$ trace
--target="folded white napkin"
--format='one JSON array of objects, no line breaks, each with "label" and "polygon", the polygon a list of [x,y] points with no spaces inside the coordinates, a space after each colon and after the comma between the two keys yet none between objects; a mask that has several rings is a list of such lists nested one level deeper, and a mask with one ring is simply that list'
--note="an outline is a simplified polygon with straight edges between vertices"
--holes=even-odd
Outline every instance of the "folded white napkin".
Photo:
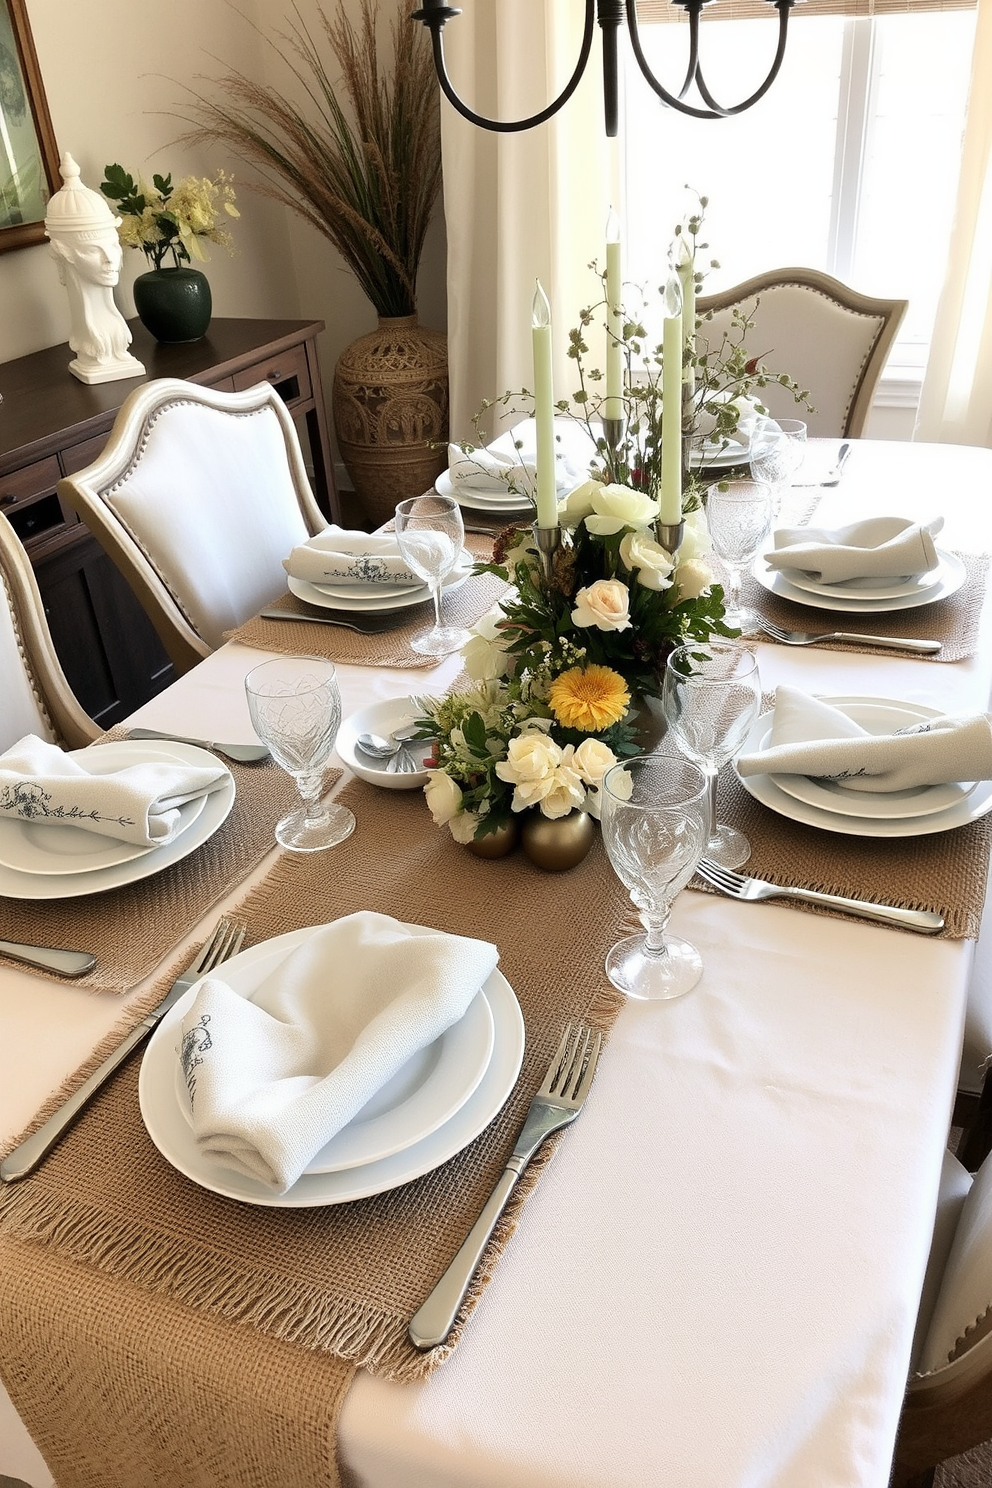
[{"label": "folded white napkin", "polygon": [[229,771],[218,761],[215,767],[191,765],[177,760],[136,764],[104,774],[90,773],[99,763],[99,749],[70,758],[58,746],[29,734],[0,756],[0,819],[21,819],[35,825],[77,826],[120,841],[156,847],[170,843],[180,830],[179,806],[220,787],[229,777]]},{"label": "folded white napkin", "polygon": [[720,450],[735,451],[739,444],[743,457],[751,441],[752,434],[759,420],[768,420],[763,407],[757,400],[742,396],[733,399],[726,391],[717,393],[707,401],[712,404],[729,402],[738,409],[739,419],[735,431],[731,434],[716,436],[717,416],[704,407],[699,411],[696,421],[696,438],[702,442],[697,446],[706,455]]},{"label": "folded white napkin", "polygon": [[395,535],[391,533],[371,535],[361,531],[352,531],[332,525],[294,549],[283,563],[290,576],[312,583],[332,583],[338,586],[362,588],[372,585],[416,585],[423,582],[410,569],[400,552]]},{"label": "folded white napkin", "polygon": [[895,517],[880,517],[860,521],[834,530],[808,527],[782,527],[774,532],[775,551],[763,554],[772,570],[797,569],[806,573],[816,582],[834,584],[861,577],[891,578],[923,574],[935,569],[940,561],[933,538],[943,527],[943,518],[939,517],[923,525]]},{"label": "folded white napkin", "polygon": [[[497,439],[491,445],[466,453],[457,444],[449,444],[449,476],[453,486],[481,492],[506,493],[510,490],[532,497],[536,489],[536,422],[528,418]],[[559,497],[563,497],[589,479],[589,466],[596,450],[586,430],[570,420],[556,420],[556,484]]]},{"label": "folded white napkin", "polygon": [[888,792],[941,783],[992,779],[992,722],[989,715],[942,716],[888,735],[870,735],[838,708],[791,687],[778,686],[769,745],[758,753],[740,756],[736,765],[741,776],[761,774],[795,774],[831,781],[853,791]]},{"label": "folded white napkin", "polygon": [[294,1184],[318,1151],[345,1126],[410,1057],[460,1019],[497,964],[498,950],[490,943],[411,926],[374,912],[359,912],[319,929],[291,954],[247,1000],[215,976],[203,981],[183,1022],[180,1054],[198,1147],[210,1160],[256,1179],[281,1194]]}]

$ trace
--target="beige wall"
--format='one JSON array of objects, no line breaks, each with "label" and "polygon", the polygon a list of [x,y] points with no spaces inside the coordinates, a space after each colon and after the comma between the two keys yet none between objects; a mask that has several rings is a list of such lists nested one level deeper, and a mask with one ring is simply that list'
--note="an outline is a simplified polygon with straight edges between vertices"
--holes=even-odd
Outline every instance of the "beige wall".
[{"label": "beige wall", "polygon": [[[208,78],[229,67],[262,77],[270,63],[263,40],[226,0],[170,0],[165,6],[142,0],[28,0],[29,15],[58,145],[76,157],[85,183],[97,190],[106,164],[117,160],[134,175],[209,173],[222,166],[243,183],[247,169],[221,149],[178,145],[185,124],[180,116],[188,86],[209,91]],[[242,186],[237,195],[242,218],[232,226],[239,252],[233,257],[213,249],[208,270],[216,316],[319,318],[328,324],[321,341],[327,394],[335,359],[350,340],[375,326],[375,315],[331,245],[304,222]],[[67,340],[69,330],[68,302],[46,245],[0,255],[0,362]],[[444,237],[440,221],[430,237],[421,273],[420,309],[425,323],[442,328],[445,324]],[[243,16],[276,31],[288,6],[286,0],[238,0]],[[130,286],[147,265],[142,253],[128,251],[116,295],[124,316],[134,314]],[[316,0],[299,0],[304,19],[315,14]],[[358,0],[345,0],[356,12]]]}]

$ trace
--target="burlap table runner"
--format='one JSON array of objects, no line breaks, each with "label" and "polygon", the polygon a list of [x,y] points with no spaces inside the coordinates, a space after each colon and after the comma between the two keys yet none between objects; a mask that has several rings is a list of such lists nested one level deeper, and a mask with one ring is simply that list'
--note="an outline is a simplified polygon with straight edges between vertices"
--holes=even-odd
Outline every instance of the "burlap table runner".
[{"label": "burlap table runner", "polygon": [[[939,601],[913,609],[867,614],[825,610],[792,602],[769,592],[750,575],[746,576],[742,591],[742,604],[756,610],[771,622],[784,628],[819,633],[833,630],[941,641],[941,652],[926,656],[863,644],[829,641],[819,643],[823,648],[935,662],[955,662],[975,654],[989,566],[989,555],[958,554],[966,568],[966,581],[957,593]],[[759,638],[763,644],[783,644],[762,631]]]},{"label": "burlap table runner", "polygon": [[[519,998],[528,1032],[522,1076],[502,1112],[465,1151],[433,1173],[379,1197],[325,1209],[258,1208],[220,1198],[187,1181],[162,1159],[144,1131],[137,1103],[138,1060],[121,1071],[34,1176],[0,1195],[0,1235],[51,1252],[53,1275],[67,1262],[78,1262],[74,1285],[91,1332],[95,1299],[111,1276],[128,1297],[141,1288],[140,1345],[129,1338],[121,1347],[151,1350],[175,1324],[176,1303],[340,1359],[341,1393],[355,1366],[406,1381],[424,1376],[451,1354],[554,1144],[539,1153],[490,1247],[486,1265],[447,1344],[423,1356],[405,1338],[409,1319],[457,1250],[505,1163],[531,1097],[541,1083],[565,1022],[578,1017],[608,1030],[623,1001],[606,981],[602,961],[630,909],[598,842],[584,863],[560,879],[535,869],[521,853],[493,863],[477,859],[432,825],[420,792],[383,792],[353,780],[340,795],[359,819],[355,835],[331,853],[283,856],[239,909],[252,941],[366,908],[498,942],[502,969]],[[24,1345],[4,1335],[0,1348],[5,1371],[26,1380],[31,1348],[45,1352],[41,1319],[52,1301],[43,1263],[11,1286],[4,1308],[33,1317],[40,1333]],[[189,1419],[165,1418],[152,1396],[136,1425],[132,1399],[130,1428],[167,1455],[192,1428]],[[73,1371],[72,1398],[95,1409],[108,1385],[107,1374]],[[249,1337],[227,1340],[227,1393],[256,1347]],[[28,1428],[55,1431],[39,1395],[24,1387]],[[210,1332],[202,1345],[183,1367],[208,1374],[216,1366]],[[114,1314],[100,1324],[105,1351],[120,1321]],[[269,1482],[287,1482],[283,1461],[268,1460]],[[335,1377],[325,1358],[318,1367],[325,1383]],[[206,1483],[243,1481],[220,1475]],[[87,1265],[96,1268],[92,1296]]]},{"label": "burlap table runner", "polygon": [[[912,909],[931,909],[944,916],[945,926],[939,938],[977,938],[980,929],[992,839],[992,816],[955,829],[918,837],[885,838],[842,835],[793,822],[764,807],[746,791],[731,765],[719,773],[718,819],[742,831],[751,843],[752,853],[742,872],[780,884],[886,903]],[[839,913],[822,907],[784,899],[775,902],[814,913]],[[693,879],[693,887],[712,893],[718,892],[700,879]]]},{"label": "burlap table runner", "polygon": [[[0,898],[0,938],[29,943],[85,949],[97,957],[97,966],[88,976],[73,979],[72,985],[96,993],[121,993],[150,973],[213,905],[231,892],[274,845],[274,825],[297,799],[294,781],[273,762],[230,766],[237,790],[231,814],[217,832],[185,859],[141,881],[83,897],[37,901]],[[340,776],[340,771],[327,773],[327,788]],[[62,981],[49,971],[35,973]],[[18,963],[18,970],[34,970]]]},{"label": "burlap table runner", "polygon": [[[378,633],[366,634],[316,621],[307,624],[307,618],[319,611],[290,593],[271,606],[302,616],[299,622],[268,620],[256,616],[225,637],[257,649],[287,654],[316,655],[335,662],[374,667],[417,669],[435,667],[438,659],[412,651],[410,641],[434,622],[433,601],[396,611],[397,625]],[[495,604],[508,586],[491,574],[472,577],[456,591],[444,596],[444,622],[454,626],[470,627]],[[481,534],[467,535],[465,545],[475,559],[488,559],[492,550],[491,539]]]}]

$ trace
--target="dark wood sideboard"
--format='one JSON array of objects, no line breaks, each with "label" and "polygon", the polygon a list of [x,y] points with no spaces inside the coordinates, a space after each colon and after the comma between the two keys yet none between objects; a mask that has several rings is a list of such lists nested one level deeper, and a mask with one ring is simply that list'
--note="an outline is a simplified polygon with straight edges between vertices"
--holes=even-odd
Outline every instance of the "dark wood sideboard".
[{"label": "dark wood sideboard", "polygon": [[73,353],[65,343],[0,365],[0,508],[17,531],[34,566],[53,638],[67,677],[82,706],[104,727],[118,720],[174,680],[171,665],[149,621],[123,577],[56,490],[58,479],[90,464],[101,453],[118,410],[129,392],[146,380],[172,376],[223,390],[242,390],[265,380],[274,385],[295,417],[319,508],[332,520],[341,520],[315,339],[325,325],[320,321],[213,319],[205,338],[194,343],[167,345],[156,342],[137,320],[130,321],[133,351],[146,367],[146,377],[87,386],[67,371]]}]

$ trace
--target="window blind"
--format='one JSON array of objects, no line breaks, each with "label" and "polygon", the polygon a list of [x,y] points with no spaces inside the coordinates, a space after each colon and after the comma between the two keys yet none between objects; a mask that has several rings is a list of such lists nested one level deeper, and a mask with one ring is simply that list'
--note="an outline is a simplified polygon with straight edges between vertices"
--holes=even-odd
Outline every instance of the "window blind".
[{"label": "window blind", "polygon": [[[874,16],[974,9],[978,0],[803,0],[795,5],[790,15],[790,22],[801,16],[817,15]],[[761,18],[778,23],[778,13],[767,0],[716,0],[704,8],[701,25],[715,20]],[[670,0],[638,0],[637,15],[640,24],[663,22],[686,22],[687,16],[681,5],[672,4]]]}]

